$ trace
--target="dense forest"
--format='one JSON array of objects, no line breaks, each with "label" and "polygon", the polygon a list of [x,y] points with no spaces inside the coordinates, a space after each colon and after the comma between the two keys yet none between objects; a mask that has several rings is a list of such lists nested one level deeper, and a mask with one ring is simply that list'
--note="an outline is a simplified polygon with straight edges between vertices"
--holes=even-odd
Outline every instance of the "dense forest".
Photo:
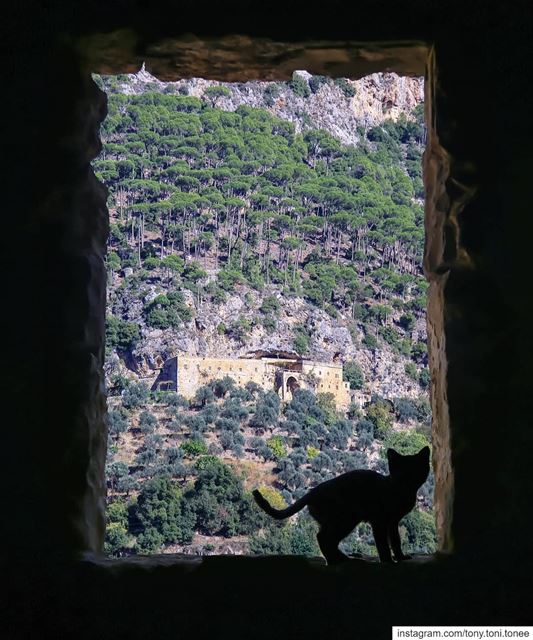
[{"label": "dense forest", "polygon": [[[421,158],[424,133],[421,104],[412,112],[370,128],[360,126],[357,145],[344,145],[328,131],[316,129],[308,118],[298,132],[293,123],[275,117],[266,109],[272,101],[291,93],[300,99],[333,86],[348,108],[358,83],[295,75],[290,83],[264,83],[264,109],[241,105],[232,112],[219,108],[218,102],[231,93],[231,86],[211,84],[200,98],[170,84],[161,92],[124,93],[126,78],[97,78],[109,96],[109,114],[101,130],[103,149],[93,168],[110,191],[111,230],[107,263],[109,283],[107,334],[109,413],[108,487],[109,491],[107,549],[114,554],[192,549],[196,552],[318,553],[310,519],[303,513],[291,523],[271,523],[250,500],[250,490],[259,485],[274,505],[288,503],[319,482],[349,469],[367,467],[386,472],[385,449],[391,445],[401,452],[415,452],[428,442],[430,417],[426,389],[429,383],[425,338],[417,328],[424,319],[426,285],[420,267],[423,244]],[[191,331],[205,331],[236,356],[256,341],[284,340],[283,347],[305,357],[316,357],[319,347],[311,322],[290,317],[290,306],[299,303],[306,310],[345,328],[352,348],[341,359],[355,399],[346,415],[338,412],[328,395],[299,390],[289,404],[283,405],[276,394],[251,383],[242,390],[229,377],[204,386],[190,402],[176,393],[151,392],[145,375],[146,345],[154,336],[178,336]],[[404,520],[403,534],[412,550],[433,550],[432,478],[422,489],[419,508]],[[381,395],[361,355],[383,354],[401,364],[408,392],[393,397]],[[370,529],[362,526],[344,542],[349,553],[373,551]],[[243,300],[245,307],[225,320],[204,321],[234,297]]]}]

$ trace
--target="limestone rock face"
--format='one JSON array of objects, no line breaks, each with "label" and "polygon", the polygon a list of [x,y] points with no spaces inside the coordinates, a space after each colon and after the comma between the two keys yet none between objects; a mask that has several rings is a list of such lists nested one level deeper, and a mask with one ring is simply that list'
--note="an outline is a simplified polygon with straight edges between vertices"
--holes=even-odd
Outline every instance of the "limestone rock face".
[{"label": "limestone rock face", "polygon": [[[147,326],[143,318],[142,305],[133,297],[124,300],[127,310],[125,317],[139,325],[142,339],[131,353],[123,355],[126,368],[115,355],[106,362],[108,378],[112,372],[136,376],[150,384],[155,380],[162,362],[175,355],[201,356],[213,358],[241,357],[254,352],[294,352],[294,337],[296,327],[305,327],[309,338],[309,346],[304,357],[323,362],[336,362],[357,361],[364,372],[366,395],[358,400],[367,401],[372,393],[392,397],[402,396],[415,397],[420,394],[420,386],[404,372],[407,359],[396,354],[385,342],[376,349],[366,347],[363,342],[364,333],[356,328],[352,320],[340,313],[334,318],[301,297],[278,297],[279,309],[276,313],[276,329],[269,332],[262,324],[263,314],[260,310],[263,299],[279,292],[274,288],[258,292],[244,286],[239,293],[230,296],[222,303],[202,302],[201,306],[191,301],[194,317],[177,328],[157,329]],[[409,335],[413,342],[426,340],[425,322],[421,317]],[[240,338],[235,332],[235,324],[244,320],[250,328]],[[401,333],[403,329],[395,324],[395,329]]]},{"label": "limestone rock face", "polygon": [[355,118],[370,126],[374,126],[388,119],[395,120],[403,113],[407,114],[424,100],[424,78],[415,78],[401,77],[391,73],[376,73],[365,77],[353,83],[357,92],[351,103],[351,107]]},{"label": "limestone rock face", "polygon": [[[413,108],[424,101],[424,81],[422,77],[401,77],[393,73],[375,73],[358,80],[346,80],[346,85],[356,93],[353,97],[346,96],[340,85],[332,81],[324,82],[313,92],[310,88],[308,97],[297,96],[287,83],[269,82],[224,83],[231,93],[216,99],[216,107],[232,112],[242,105],[266,109],[273,115],[293,123],[297,131],[310,127],[324,129],[344,144],[357,144],[359,137],[357,127],[371,128],[387,120],[396,120],[404,113],[407,117]],[[137,94],[152,90],[184,94],[203,99],[206,89],[222,83],[198,78],[187,79],[174,82],[162,82],[147,72],[143,66],[138,73],[125,76],[121,83],[121,91],[127,94]],[[312,75],[303,70],[293,72],[309,86]]]}]

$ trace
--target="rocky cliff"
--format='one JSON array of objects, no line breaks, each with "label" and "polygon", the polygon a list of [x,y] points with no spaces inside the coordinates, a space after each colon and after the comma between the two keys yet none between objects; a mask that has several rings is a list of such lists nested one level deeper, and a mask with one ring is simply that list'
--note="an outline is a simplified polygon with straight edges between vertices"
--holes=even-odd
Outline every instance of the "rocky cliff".
[{"label": "rocky cliff", "polygon": [[[396,120],[403,114],[409,117],[415,107],[424,101],[424,78],[401,77],[393,73],[375,73],[358,80],[343,79],[336,81],[320,77],[313,84],[313,76],[304,70],[294,71],[294,78],[302,78],[309,88],[308,95],[296,95],[288,83],[268,82],[223,83],[230,93],[216,98],[216,107],[232,112],[242,105],[266,109],[273,115],[293,123],[298,132],[312,127],[326,130],[344,144],[358,144],[364,131],[387,120]],[[202,98],[209,87],[222,86],[218,82],[197,78],[166,83],[160,81],[145,70],[144,66],[138,73],[119,77],[118,89],[126,95],[137,94],[152,90],[188,95]]]},{"label": "rocky cliff", "polygon": [[[355,325],[351,319],[340,314],[335,318],[298,297],[285,298],[276,287],[258,293],[246,287],[223,303],[214,304],[209,302],[197,305],[192,295],[186,295],[188,304],[196,316],[179,329],[154,329],[145,325],[141,313],[143,304],[154,298],[161,289],[154,287],[141,301],[125,297],[125,318],[141,326],[142,339],[124,362],[115,354],[110,354],[107,364],[108,373],[121,371],[126,375],[130,375],[127,370],[152,383],[163,360],[179,353],[213,357],[239,357],[255,351],[273,351],[294,352],[294,330],[304,324],[310,336],[309,348],[304,357],[318,361],[357,361],[365,376],[365,391],[356,393],[356,398],[361,404],[373,394],[389,397],[407,396],[416,397],[420,392],[419,384],[406,373],[405,366],[409,358],[399,355],[388,345],[382,343],[376,348],[364,347],[364,330]],[[259,323],[261,302],[268,294],[277,296],[280,302],[275,333],[270,333]],[[412,342],[426,342],[425,318],[420,317],[411,333],[397,329]],[[240,339],[221,333],[220,326],[229,327],[244,320],[251,326],[250,331]]]}]

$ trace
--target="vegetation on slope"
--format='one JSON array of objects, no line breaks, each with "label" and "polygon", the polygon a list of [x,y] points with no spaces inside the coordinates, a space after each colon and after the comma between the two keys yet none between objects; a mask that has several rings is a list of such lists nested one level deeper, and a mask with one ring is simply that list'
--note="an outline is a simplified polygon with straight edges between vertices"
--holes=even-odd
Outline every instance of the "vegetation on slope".
[{"label": "vegetation on slope", "polygon": [[[321,306],[331,305],[356,317],[358,296],[364,296],[364,286],[377,285],[401,296],[417,283],[423,238],[422,207],[413,200],[422,197],[420,174],[422,125],[406,119],[367,131],[367,141],[359,147],[344,147],[326,131],[310,130],[299,136],[290,123],[272,117],[266,111],[242,106],[233,113],[221,111],[196,98],[144,92],[140,96],[110,95],[109,114],[102,132],[104,150],[94,166],[98,176],[111,188],[112,205],[119,215],[113,225],[109,268],[114,271],[128,266],[164,275],[197,290],[207,268],[218,270],[215,284],[198,295],[220,297],[241,281],[258,288],[270,283],[280,284]],[[149,274],[137,273],[141,279]]]},{"label": "vegetation on slope", "polygon": [[[316,553],[315,528],[305,515],[281,525],[266,518],[252,502],[249,491],[259,483],[274,504],[290,503],[317,483],[354,468],[372,468],[386,473],[385,449],[390,446],[403,453],[413,453],[428,444],[429,422],[429,403],[424,396],[416,401],[400,397],[391,402],[375,397],[364,412],[354,405],[345,416],[337,413],[330,394],[315,395],[307,390],[297,391],[293,400],[283,407],[274,391],[266,392],[251,382],[244,389],[236,386],[231,378],[227,377],[200,388],[191,402],[172,392],[151,394],[143,384],[125,382],[120,406],[110,411],[110,454],[107,473],[112,500],[108,515],[107,550],[111,553],[152,552],[169,543],[186,544],[191,542],[195,531],[203,535],[220,537],[249,536],[248,544],[240,548],[263,553]],[[432,479],[422,489],[421,512],[415,512],[406,520],[404,535],[411,550],[426,551],[433,549],[434,539],[420,529],[432,504]],[[344,543],[350,552],[372,551],[367,531],[352,536]],[[401,430],[392,429],[395,421],[401,425]]]}]

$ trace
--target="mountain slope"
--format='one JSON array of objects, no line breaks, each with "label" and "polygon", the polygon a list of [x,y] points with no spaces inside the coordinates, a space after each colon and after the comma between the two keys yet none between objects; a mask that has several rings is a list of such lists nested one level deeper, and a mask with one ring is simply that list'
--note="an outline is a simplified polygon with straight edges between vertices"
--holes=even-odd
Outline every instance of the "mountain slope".
[{"label": "mountain slope", "polygon": [[202,99],[209,88],[224,86],[229,92],[215,92],[209,103],[226,111],[234,111],[242,105],[268,110],[271,115],[292,122],[297,132],[310,128],[325,130],[344,144],[357,144],[364,136],[366,130],[390,120],[394,121],[403,115],[409,115],[415,108],[423,103],[424,78],[400,77],[393,73],[375,73],[356,81],[341,78],[334,80],[321,76],[313,76],[305,71],[295,71],[291,83],[273,82],[220,83],[199,78],[164,83],[145,71],[144,67],[136,74],[100,78],[101,85],[106,91],[128,95],[139,95],[148,91],[173,95],[188,95]]},{"label": "mountain slope", "polygon": [[[107,372],[113,425],[110,464],[122,463],[121,489],[109,476],[114,496],[142,492],[145,481],[169,474],[178,481],[177,459],[195,459],[210,452],[241,470],[248,460],[261,476],[275,474],[273,483],[290,500],[315,480],[361,465],[382,467],[381,448],[395,442],[399,448],[422,446],[427,431],[426,366],[424,299],[426,286],[420,267],[423,241],[420,161],[424,136],[421,108],[421,80],[377,75],[357,82],[328,80],[297,71],[290,83],[254,83],[225,85],[199,80],[163,84],[142,72],[133,76],[98,79],[109,93],[109,115],[102,129],[103,153],[94,164],[98,176],[110,187],[111,232],[108,261],[109,281]],[[152,382],[162,361],[180,352],[191,355],[236,356],[257,350],[291,351],[311,359],[343,361],[355,402],[349,416],[336,416],[327,399],[300,398],[314,418],[305,428],[272,398],[251,388],[245,398],[232,389],[203,391],[203,399],[187,407],[180,399],[150,398],[139,381]],[[204,521],[196,511],[196,533],[214,535],[221,532]],[[201,473],[186,463],[182,484],[191,473],[200,494]],[[152,542],[139,544],[145,551],[164,542],[152,532]],[[257,422],[266,411],[273,422]],[[247,533],[237,525],[224,531]],[[359,116],[365,104],[372,107],[364,117]],[[274,467],[267,465],[277,447]],[[174,461],[169,451],[181,452]]]}]

